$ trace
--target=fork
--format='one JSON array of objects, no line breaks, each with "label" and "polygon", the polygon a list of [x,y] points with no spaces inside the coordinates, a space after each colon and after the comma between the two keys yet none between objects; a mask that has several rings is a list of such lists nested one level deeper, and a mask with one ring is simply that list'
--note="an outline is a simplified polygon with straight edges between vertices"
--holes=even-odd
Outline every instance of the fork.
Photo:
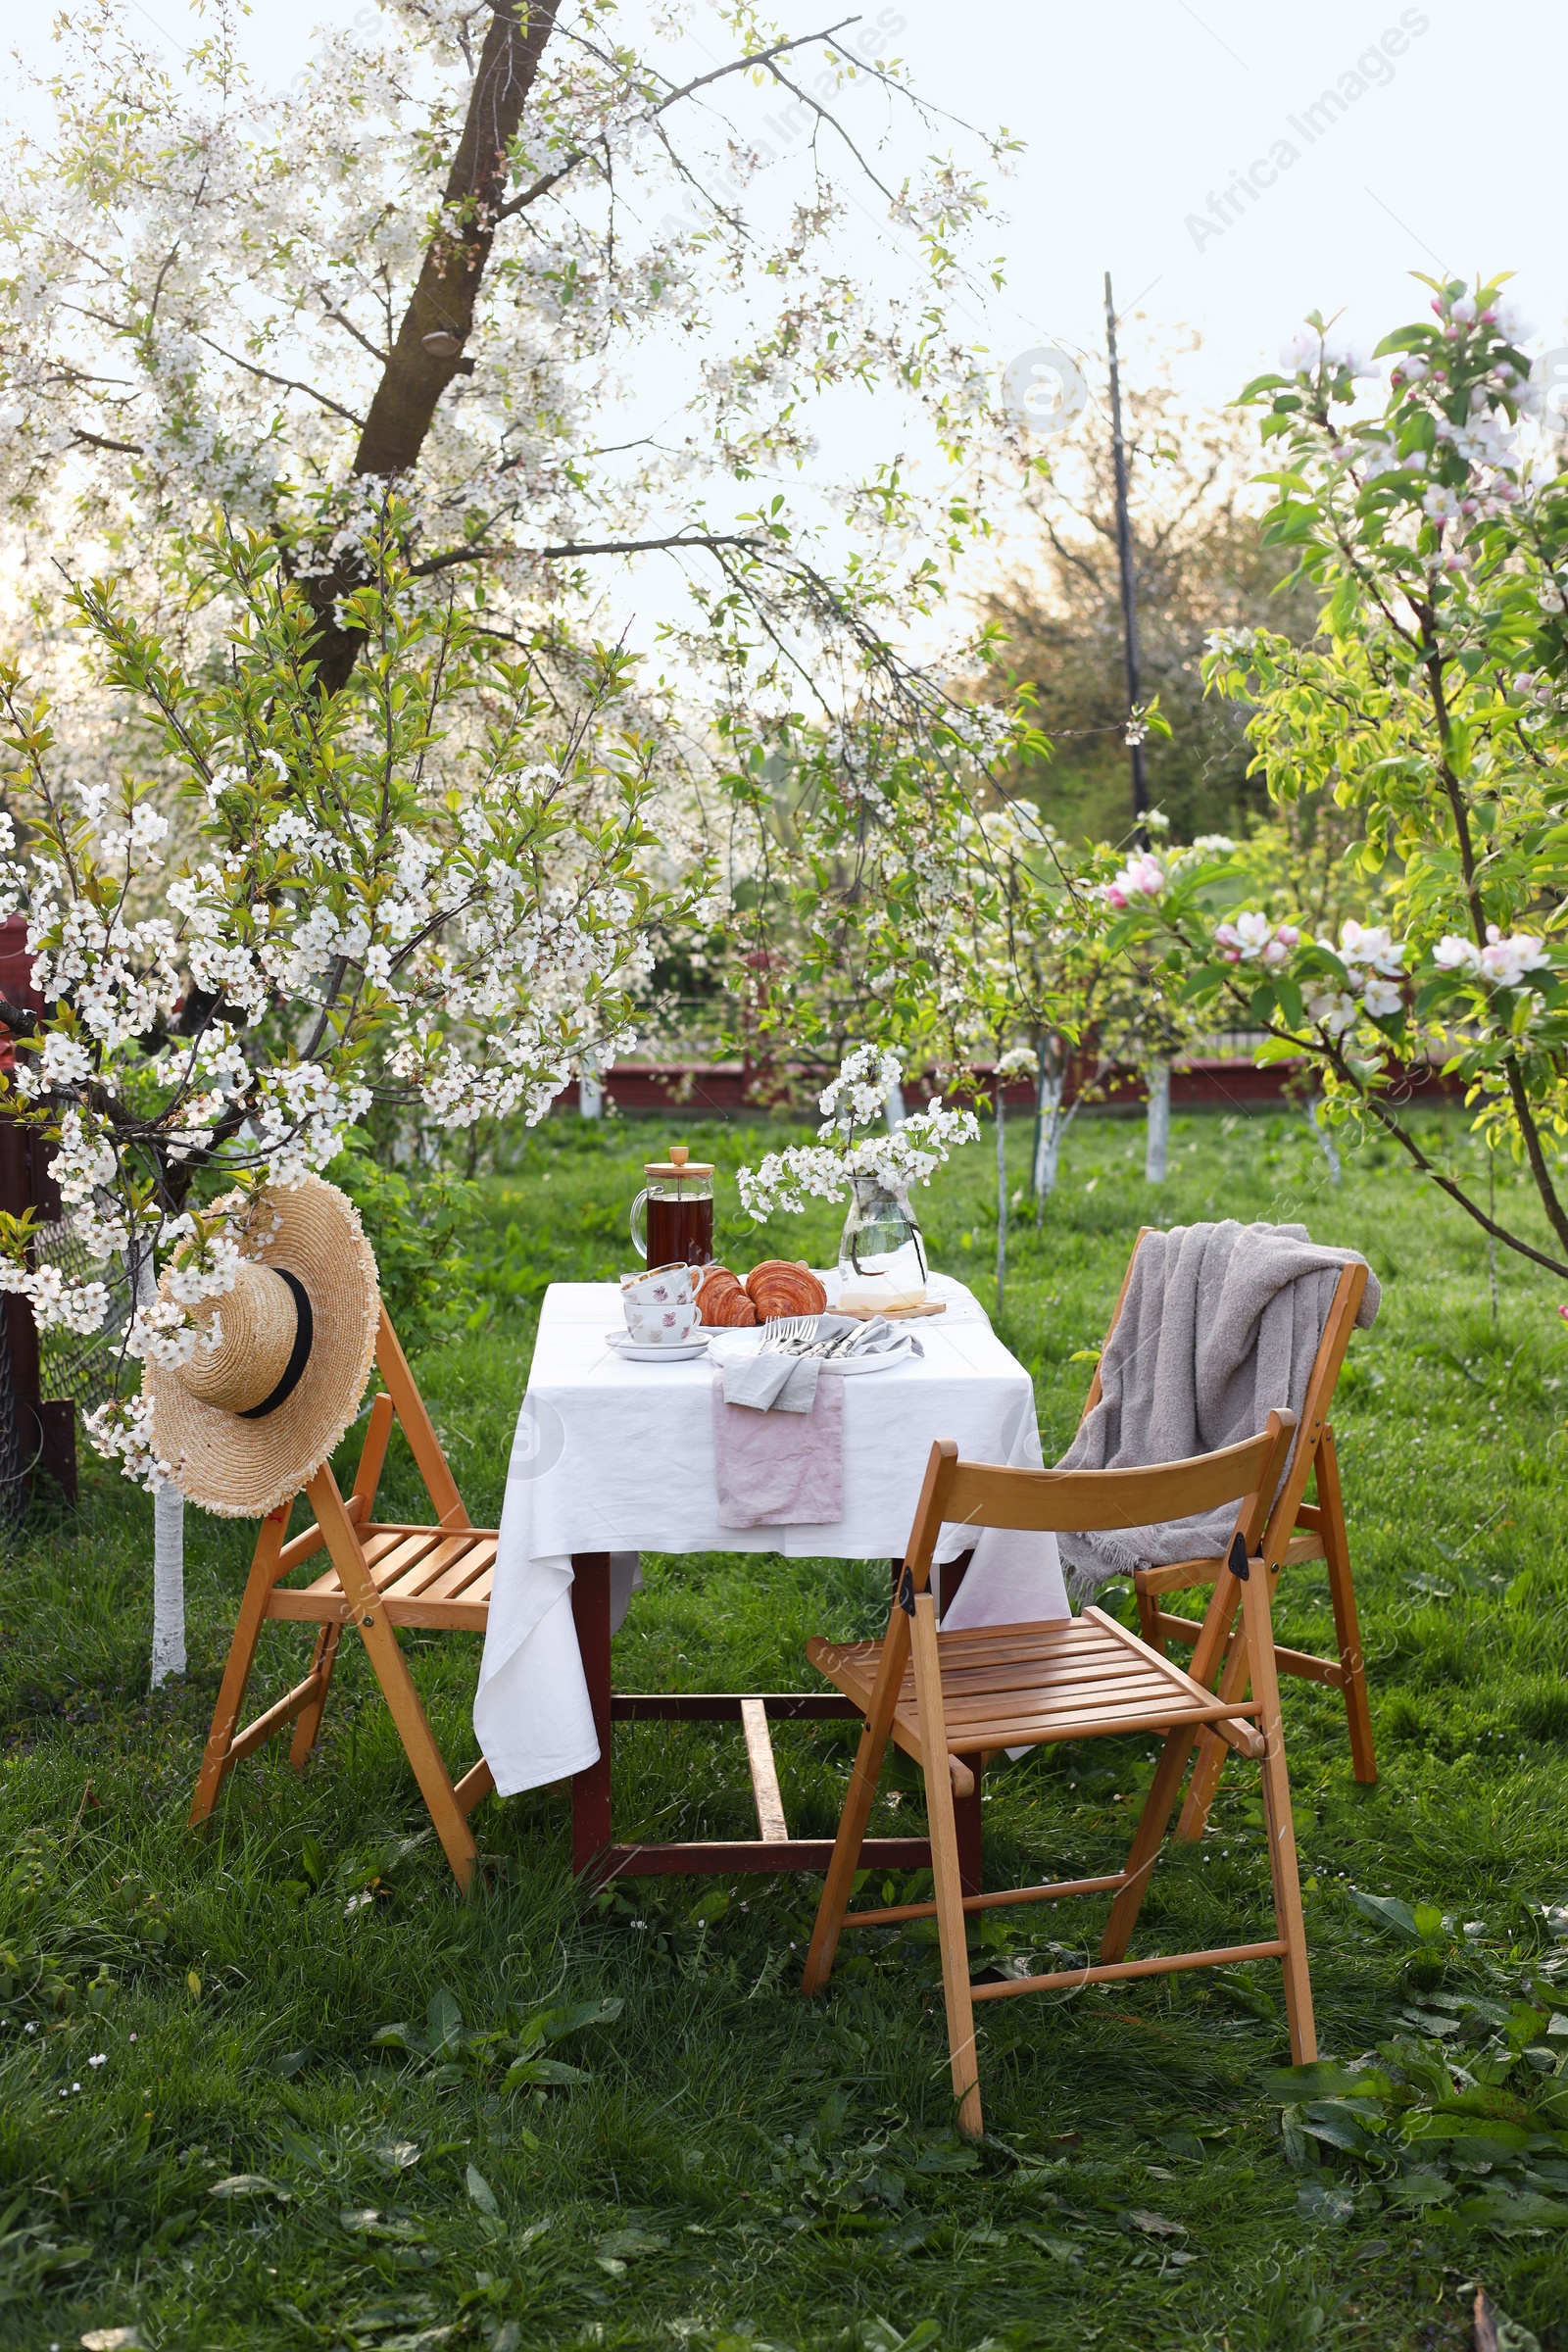
[{"label": "fork", "polygon": [[793,1343],[814,1339],[820,1318],[815,1314],[778,1318],[767,1324],[760,1352],[774,1352]]}]

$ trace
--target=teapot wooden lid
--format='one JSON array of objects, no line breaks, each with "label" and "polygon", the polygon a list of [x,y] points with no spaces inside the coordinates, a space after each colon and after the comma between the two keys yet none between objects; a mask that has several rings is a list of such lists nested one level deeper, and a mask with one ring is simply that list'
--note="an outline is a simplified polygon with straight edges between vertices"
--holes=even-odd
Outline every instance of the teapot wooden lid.
[{"label": "teapot wooden lid", "polygon": [[710,1177],[715,1173],[714,1163],[698,1163],[689,1161],[688,1147],[675,1146],[670,1148],[668,1158],[662,1162],[644,1163],[644,1174],[649,1177],[672,1178],[687,1177],[698,1178]]}]

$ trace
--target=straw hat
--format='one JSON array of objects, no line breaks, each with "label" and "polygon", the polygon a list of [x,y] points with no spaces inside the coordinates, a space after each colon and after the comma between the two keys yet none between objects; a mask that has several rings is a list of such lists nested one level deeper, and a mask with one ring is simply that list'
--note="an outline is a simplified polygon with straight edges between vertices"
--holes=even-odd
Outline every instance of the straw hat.
[{"label": "straw hat", "polygon": [[[146,1363],[156,1453],[174,1467],[175,1481],[187,1498],[219,1516],[259,1517],[292,1499],[330,1456],[358,1411],[374,1355],[380,1308],[376,1265],[354,1205],[340,1190],[309,1176],[296,1186],[270,1186],[252,1197],[240,1234],[241,1261],[232,1291],[196,1308],[204,1332],[217,1314],[221,1338],[214,1348],[199,1342],[192,1359],[178,1366]],[[172,1269],[166,1269],[159,1295],[170,1298]]]}]

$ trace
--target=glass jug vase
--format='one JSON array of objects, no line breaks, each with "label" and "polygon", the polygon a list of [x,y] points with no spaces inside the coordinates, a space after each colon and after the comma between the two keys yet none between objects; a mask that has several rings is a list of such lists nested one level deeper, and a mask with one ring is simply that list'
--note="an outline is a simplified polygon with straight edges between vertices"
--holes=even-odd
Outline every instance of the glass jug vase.
[{"label": "glass jug vase", "polygon": [[903,1187],[886,1185],[878,1176],[852,1176],[853,1198],[839,1246],[840,1307],[908,1307],[921,1303],[926,1296],[927,1266],[921,1234]]}]

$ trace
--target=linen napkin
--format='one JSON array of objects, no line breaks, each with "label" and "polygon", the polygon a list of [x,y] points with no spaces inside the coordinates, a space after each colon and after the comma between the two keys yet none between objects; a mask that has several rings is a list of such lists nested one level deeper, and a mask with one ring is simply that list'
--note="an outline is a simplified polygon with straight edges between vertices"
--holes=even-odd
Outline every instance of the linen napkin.
[{"label": "linen napkin", "polygon": [[718,1519],[722,1527],[827,1525],[843,1516],[843,1378],[831,1376],[818,1384],[810,1405],[780,1412],[725,1401],[724,1373],[715,1367],[711,1387]]},{"label": "linen napkin", "polygon": [[822,1365],[894,1349],[923,1356],[923,1349],[912,1334],[897,1330],[882,1316],[867,1322],[827,1313],[818,1317],[811,1335],[776,1340],[767,1335],[759,1348],[735,1355],[722,1366],[723,1391],[726,1402],[763,1412],[809,1413],[812,1408]]}]

